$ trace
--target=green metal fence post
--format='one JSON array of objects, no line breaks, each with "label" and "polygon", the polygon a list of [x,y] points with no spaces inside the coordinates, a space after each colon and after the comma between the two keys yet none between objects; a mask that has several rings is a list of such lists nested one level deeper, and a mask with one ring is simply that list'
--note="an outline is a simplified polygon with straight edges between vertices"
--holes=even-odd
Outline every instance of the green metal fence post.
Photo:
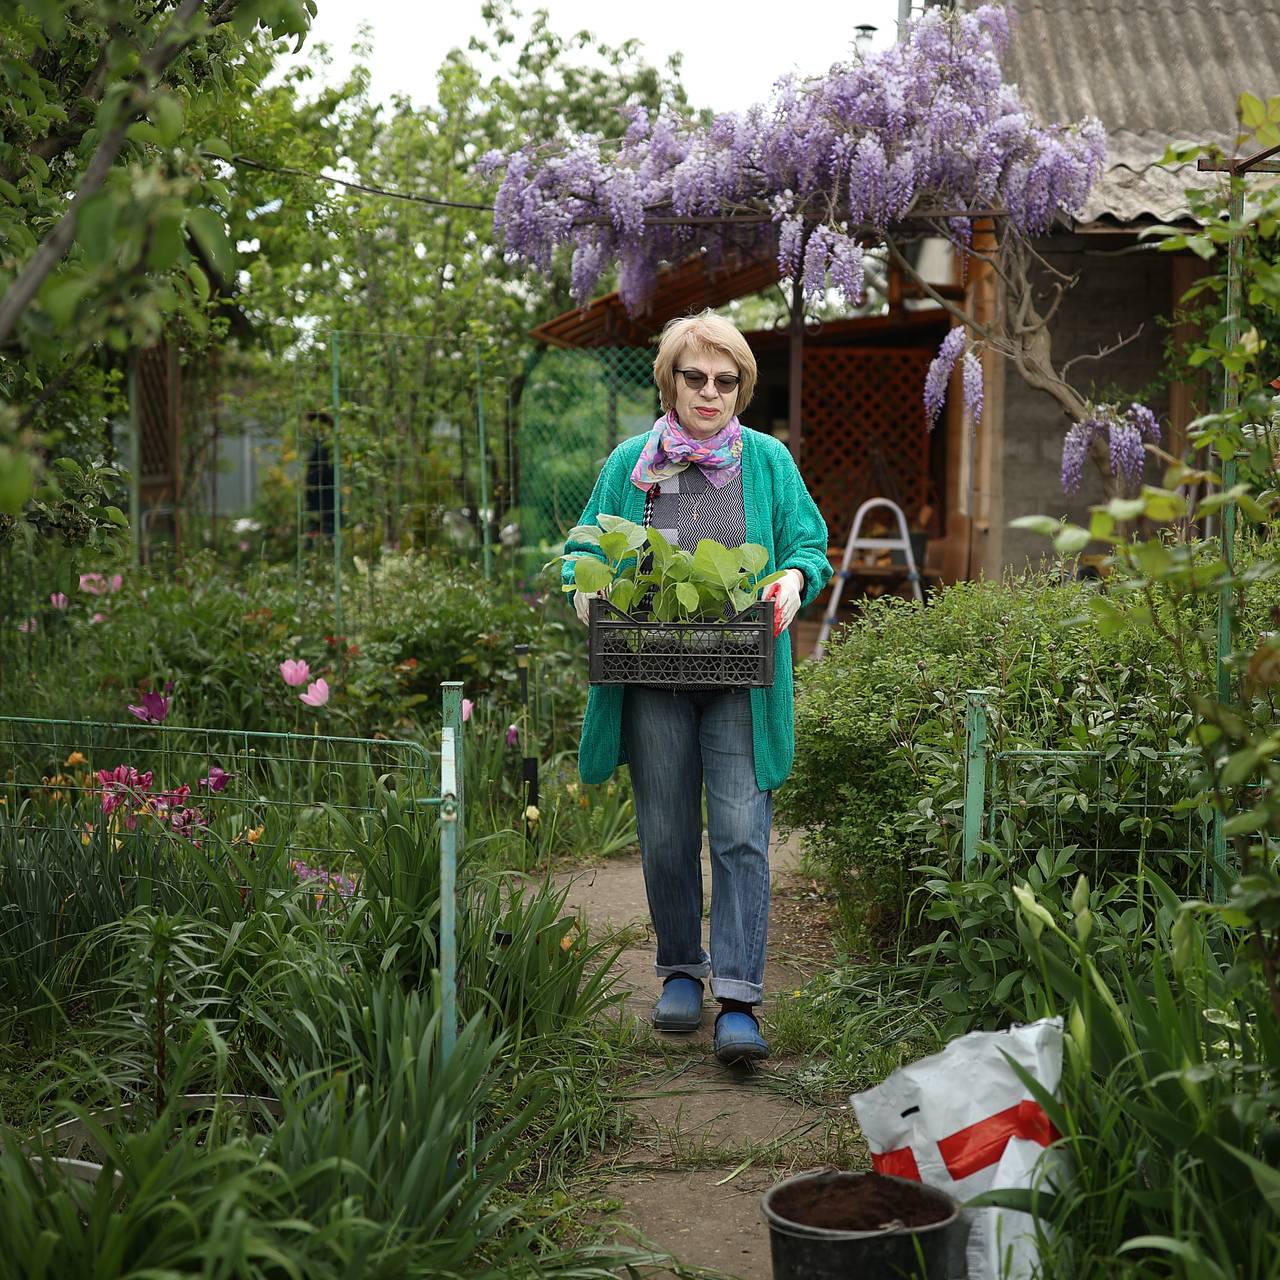
[{"label": "green metal fence post", "polygon": [[447,1061],[455,1047],[458,1028],[457,1001],[456,891],[458,817],[457,780],[454,730],[446,726],[442,731],[441,763],[440,940],[440,965],[442,1036],[442,1056]]},{"label": "green metal fence post", "polygon": [[[1227,664],[1232,645],[1234,592],[1230,580],[1234,573],[1234,543],[1236,524],[1236,504],[1229,500],[1221,510],[1221,545],[1227,580],[1219,589],[1217,629],[1217,701],[1224,706],[1232,695],[1232,680]],[[1237,235],[1229,243],[1225,306],[1228,346],[1233,347],[1239,336],[1240,285],[1242,245]],[[1222,871],[1226,858],[1225,815],[1216,808],[1213,815],[1214,897],[1219,900],[1223,897]],[[1239,400],[1238,376],[1229,369],[1224,372],[1223,393],[1223,414],[1232,414],[1237,407]],[[1243,179],[1233,170],[1231,177],[1230,219],[1237,225],[1244,215]],[[1222,489],[1227,492],[1236,484],[1236,457],[1230,456],[1223,461]]]},{"label": "green metal fence post", "polygon": [[343,635],[342,602],[342,480],[340,419],[341,415],[341,376],[339,331],[333,330],[330,334],[332,423],[332,484],[334,574],[335,635]]},{"label": "green metal fence post", "polygon": [[964,798],[963,861],[966,867],[976,858],[985,807],[988,726],[985,693],[971,689],[967,694],[966,739],[966,782]]},{"label": "green metal fence post", "polygon": [[490,581],[492,577],[492,545],[491,532],[492,514],[489,509],[489,462],[484,407],[483,363],[480,351],[476,350],[478,447],[480,510],[483,552],[483,569],[485,581]]},{"label": "green metal fence post", "polygon": [[459,681],[447,681],[441,683],[442,695],[442,718],[444,727],[453,729],[456,775],[456,793],[459,812],[457,848],[460,854],[465,848],[465,741],[463,711],[463,683]]}]

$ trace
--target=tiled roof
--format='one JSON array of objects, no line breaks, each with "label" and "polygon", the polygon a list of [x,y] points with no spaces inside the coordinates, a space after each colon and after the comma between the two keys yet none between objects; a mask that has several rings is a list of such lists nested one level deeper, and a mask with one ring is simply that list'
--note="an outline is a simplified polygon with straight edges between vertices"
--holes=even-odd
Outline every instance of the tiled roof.
[{"label": "tiled roof", "polygon": [[1232,0],[1007,0],[1012,30],[1004,67],[1040,120],[1068,122],[1095,114],[1108,132],[1108,169],[1083,211],[1082,224],[1110,218],[1120,222],[1177,217],[1184,208],[1183,191],[1191,175],[1162,169],[1157,164],[1170,140],[1215,141],[1232,150],[1237,96],[1246,90],[1264,98],[1280,93],[1280,5]]}]

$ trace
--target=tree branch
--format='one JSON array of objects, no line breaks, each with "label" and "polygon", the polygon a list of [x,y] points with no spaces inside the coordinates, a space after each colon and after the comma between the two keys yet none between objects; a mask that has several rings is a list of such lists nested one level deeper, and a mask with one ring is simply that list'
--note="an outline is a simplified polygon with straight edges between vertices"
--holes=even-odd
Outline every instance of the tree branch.
[{"label": "tree branch", "polygon": [[1067,370],[1079,362],[1089,360],[1098,360],[1116,352],[1136,340],[1145,329],[1145,321],[1131,334],[1126,337],[1117,336],[1117,341],[1112,345],[1100,348],[1095,352],[1081,354],[1064,363],[1059,373],[1065,378]]},{"label": "tree branch", "polygon": [[960,306],[937,291],[915,268],[903,254],[893,239],[886,239],[885,243],[893,260],[926,296],[981,337],[993,350],[1002,351],[1003,346],[997,333],[986,326],[978,323]]},{"label": "tree branch", "polygon": [[80,206],[101,187],[125,142],[128,126],[143,113],[149,104],[151,90],[159,77],[196,36],[195,18],[204,0],[183,0],[165,30],[141,61],[134,89],[127,106],[122,105],[121,117],[104,135],[66,212],[41,244],[0,301],[0,343],[4,342],[20,316],[67,251],[74,239],[76,219]]}]

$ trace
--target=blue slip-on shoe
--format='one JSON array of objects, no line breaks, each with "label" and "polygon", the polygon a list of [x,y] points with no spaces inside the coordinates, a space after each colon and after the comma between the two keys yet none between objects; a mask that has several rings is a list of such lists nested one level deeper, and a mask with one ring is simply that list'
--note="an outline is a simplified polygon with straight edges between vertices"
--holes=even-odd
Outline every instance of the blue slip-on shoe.
[{"label": "blue slip-on shoe", "polygon": [[761,1035],[758,1022],[753,1015],[739,1011],[724,1011],[717,1016],[715,1027],[714,1052],[717,1059],[726,1064],[761,1061],[769,1056],[769,1047]]},{"label": "blue slip-on shoe", "polygon": [[653,1011],[652,1024],[656,1030],[683,1032],[698,1030],[702,1015],[703,983],[699,980],[683,975],[673,975],[666,980],[661,996]]}]

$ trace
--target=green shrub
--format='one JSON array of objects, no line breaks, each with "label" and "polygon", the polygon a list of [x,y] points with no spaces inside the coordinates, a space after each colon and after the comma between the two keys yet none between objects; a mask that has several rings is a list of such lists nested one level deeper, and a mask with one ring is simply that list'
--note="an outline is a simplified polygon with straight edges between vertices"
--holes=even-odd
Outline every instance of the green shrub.
[{"label": "green shrub", "polygon": [[[912,868],[956,851],[962,806],[966,692],[976,688],[987,692],[994,750],[1013,746],[1093,748],[1102,735],[1136,735],[1141,745],[1161,752],[1186,739],[1186,693],[1158,636],[1129,631],[1108,637],[1080,618],[1095,587],[1031,577],[1003,583],[961,583],[938,593],[926,608],[892,597],[870,602],[862,616],[839,631],[823,660],[800,667],[797,685],[797,749],[793,775],[777,799],[782,821],[807,830],[806,850],[838,888],[845,939],[850,945],[885,944],[904,926],[910,894],[919,880]],[[922,832],[918,822],[923,810],[933,829]]]}]

